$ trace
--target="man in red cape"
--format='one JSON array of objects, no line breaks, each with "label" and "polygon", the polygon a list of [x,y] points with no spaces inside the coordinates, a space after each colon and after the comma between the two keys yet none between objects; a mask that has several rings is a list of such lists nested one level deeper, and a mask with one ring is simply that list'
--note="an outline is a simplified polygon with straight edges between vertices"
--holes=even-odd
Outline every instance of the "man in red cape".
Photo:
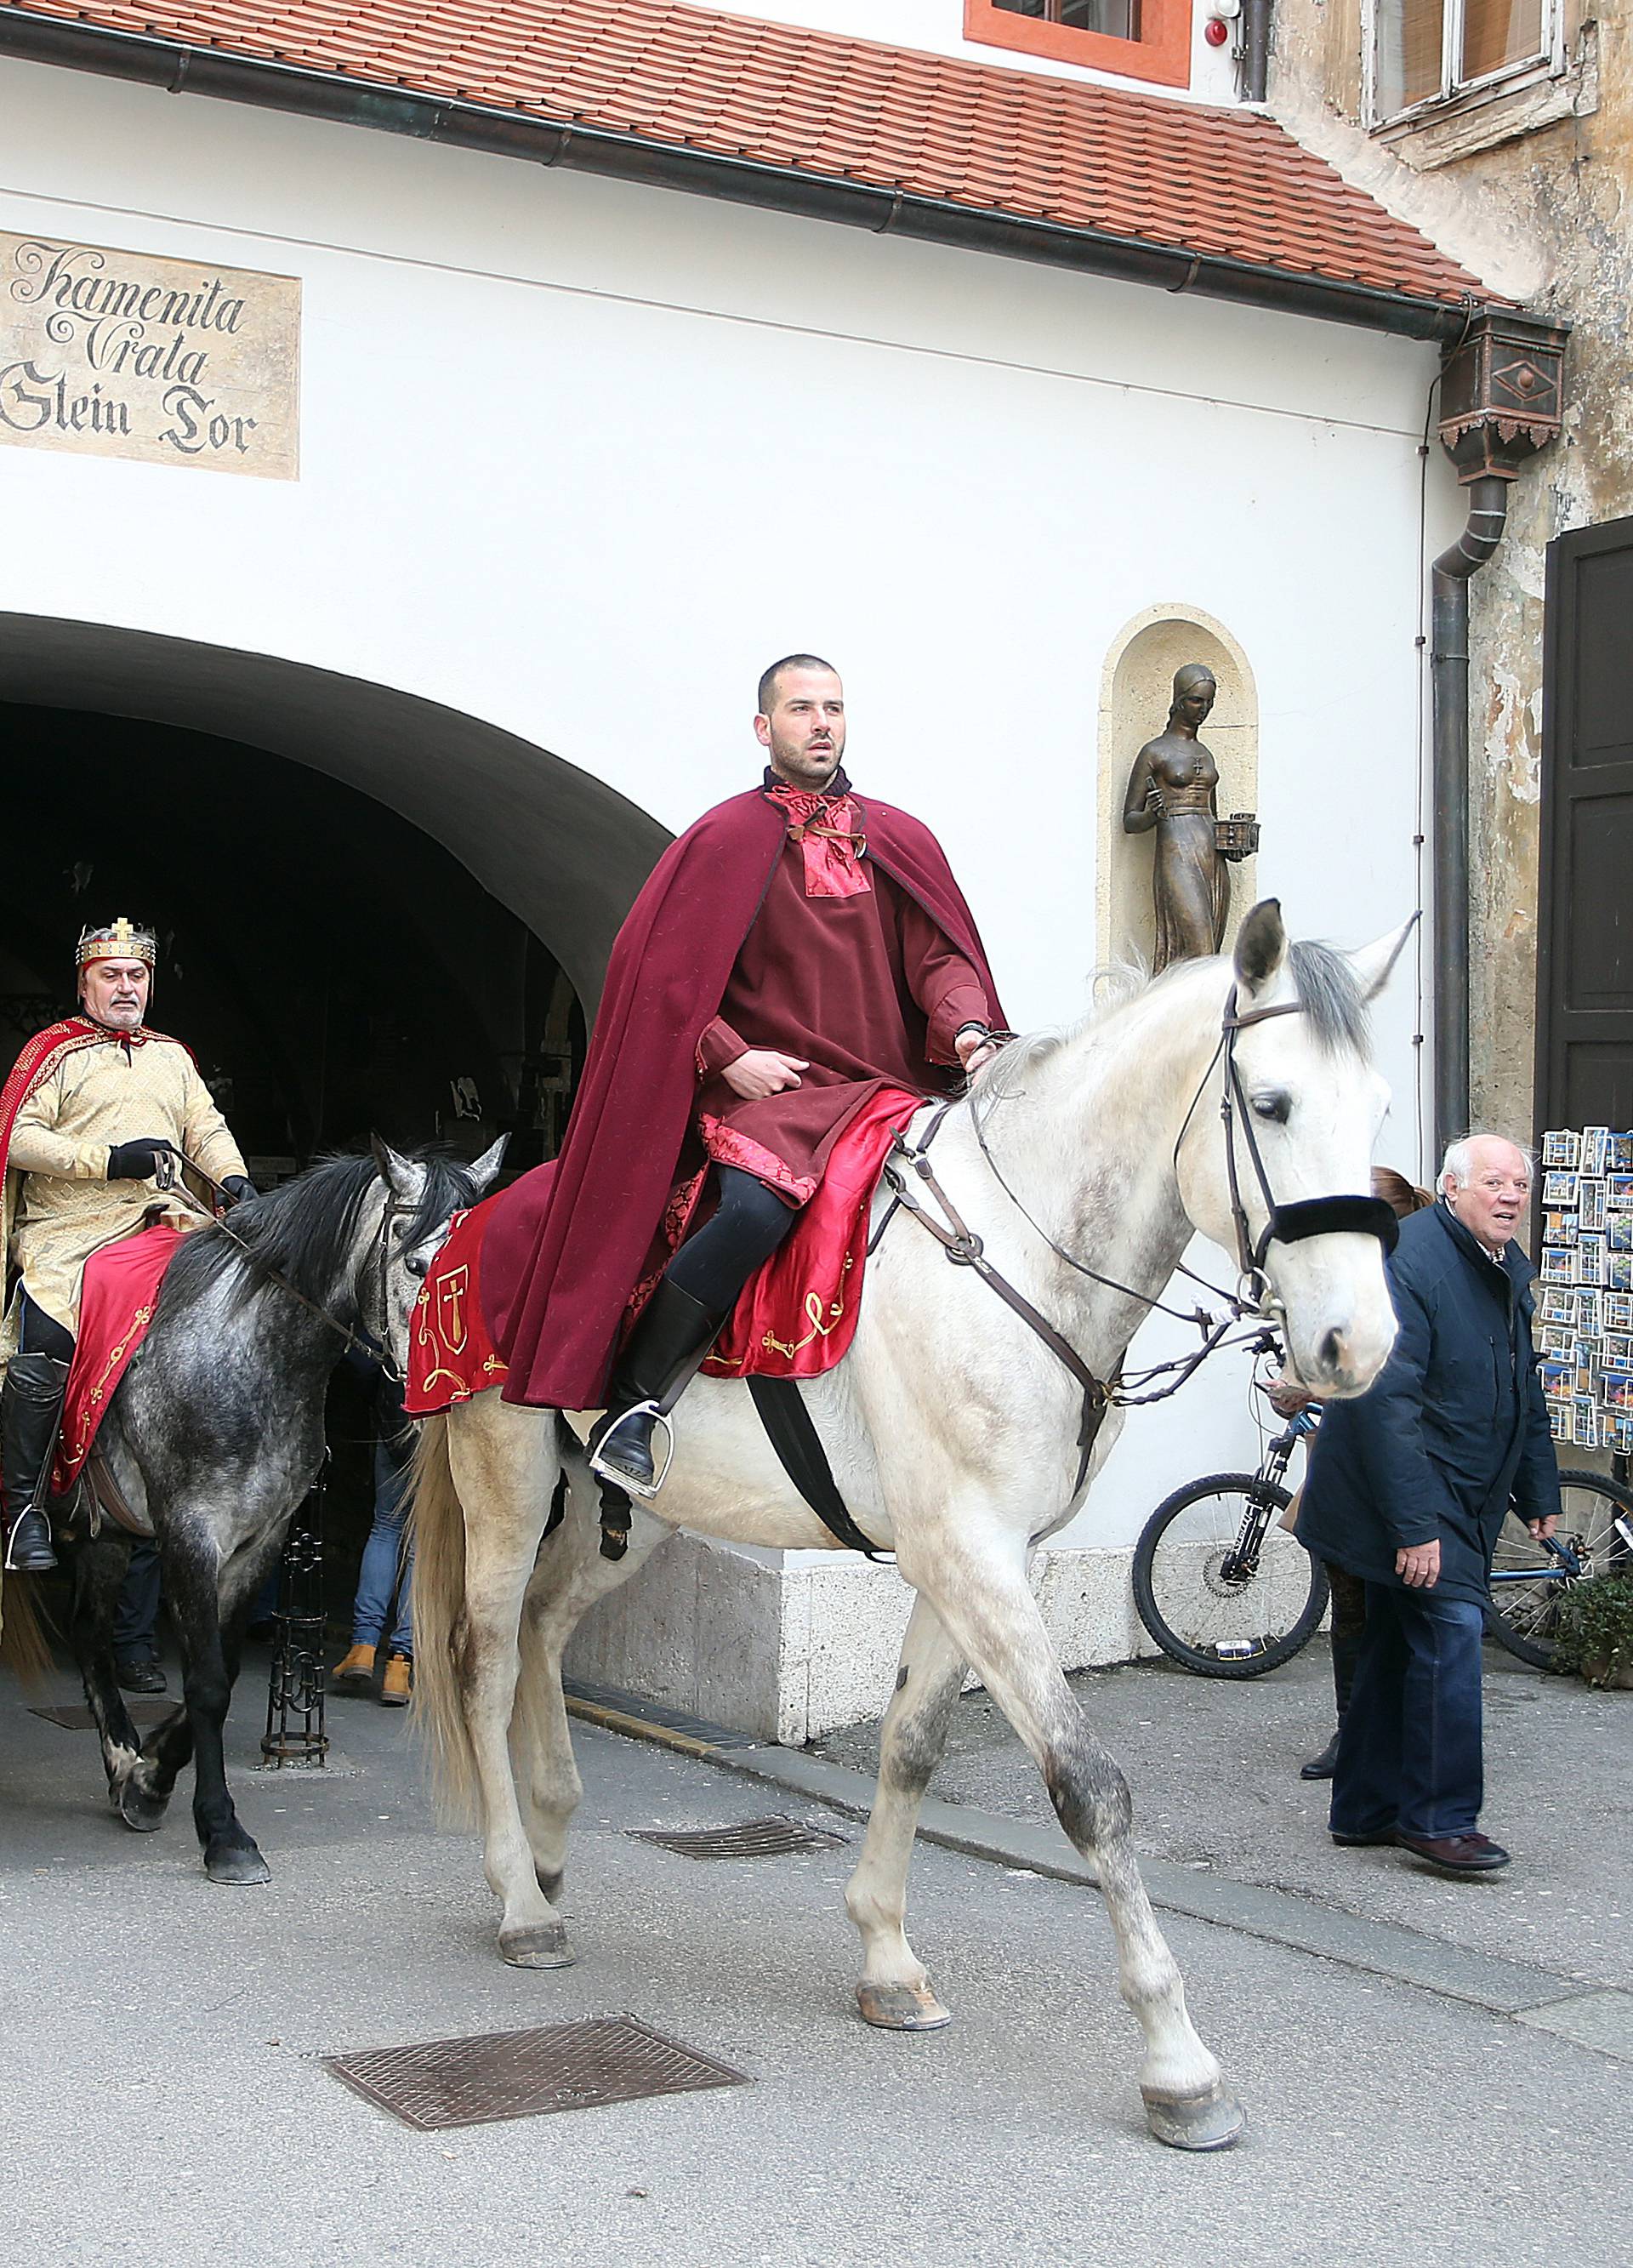
[{"label": "man in red cape", "polygon": [[[636,1495],[653,1493],[652,1430],[697,1369],[749,1276],[779,1243],[820,1183],[828,1153],[860,1108],[884,1086],[945,1094],[989,1056],[1002,1028],[1002,1013],[973,917],[932,834],[908,814],[855,792],[842,768],[847,722],[838,674],[815,656],[799,653],[775,663],[761,680],[755,734],[769,757],[761,784],[713,808],[661,858],[619,933],[562,1154],[541,1182],[535,1217],[492,1268],[483,1285],[494,1336],[509,1366],[504,1398],[530,1405],[607,1411],[591,1440],[595,1469]],[[701,1218],[712,1195],[713,1211],[673,1250],[687,1221]]]}]

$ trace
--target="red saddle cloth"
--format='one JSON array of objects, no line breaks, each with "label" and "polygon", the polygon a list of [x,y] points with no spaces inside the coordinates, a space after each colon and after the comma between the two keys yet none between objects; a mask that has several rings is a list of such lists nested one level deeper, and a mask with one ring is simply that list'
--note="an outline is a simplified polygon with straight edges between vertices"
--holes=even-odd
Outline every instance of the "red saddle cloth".
[{"label": "red saddle cloth", "polygon": [[[853,1339],[863,1285],[871,1202],[894,1136],[924,1104],[923,1096],[888,1087],[873,1096],[832,1148],[821,1182],[782,1245],[749,1280],[703,1368],[710,1376],[806,1378],[820,1375],[840,1361]],[[414,1418],[435,1413],[500,1382],[507,1372],[490,1333],[480,1288],[484,1256],[500,1248],[492,1241],[523,1233],[534,1211],[527,1176],[458,1217],[417,1301],[411,1324],[406,1411]],[[671,1210],[670,1234],[677,1245],[686,1234],[702,1176]]]},{"label": "red saddle cloth", "polygon": [[78,1333],[70,1373],[53,1480],[54,1492],[63,1493],[73,1485],[92,1447],[99,1424],[155,1313],[163,1277],[184,1234],[172,1226],[156,1226],[111,1244],[92,1255],[84,1270]]}]

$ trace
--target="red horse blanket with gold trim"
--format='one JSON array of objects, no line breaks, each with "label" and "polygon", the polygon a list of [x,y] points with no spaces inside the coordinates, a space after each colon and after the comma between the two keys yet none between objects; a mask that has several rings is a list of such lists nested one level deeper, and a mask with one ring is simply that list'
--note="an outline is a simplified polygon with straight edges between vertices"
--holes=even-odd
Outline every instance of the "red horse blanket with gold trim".
[{"label": "red horse blanket with gold trim", "polygon": [[[854,1336],[863,1284],[872,1199],[895,1133],[924,1105],[923,1096],[886,1087],[860,1111],[830,1152],[822,1181],[782,1245],[750,1279],[703,1368],[708,1375],[736,1377],[760,1375],[799,1379],[818,1376],[839,1363]],[[493,1242],[536,1220],[537,1199],[529,1175],[459,1217],[419,1296],[411,1324],[406,1410],[413,1418],[434,1414],[502,1381],[506,1369],[494,1345],[481,1294],[482,1260],[499,1248]],[[672,1204],[665,1226],[673,1244],[687,1233],[703,1176]]]},{"label": "red horse blanket with gold trim", "polygon": [[77,1337],[70,1373],[53,1481],[54,1491],[60,1494],[72,1486],[92,1446],[99,1423],[152,1319],[165,1272],[184,1233],[162,1224],[121,1239],[92,1255],[85,1264]]}]

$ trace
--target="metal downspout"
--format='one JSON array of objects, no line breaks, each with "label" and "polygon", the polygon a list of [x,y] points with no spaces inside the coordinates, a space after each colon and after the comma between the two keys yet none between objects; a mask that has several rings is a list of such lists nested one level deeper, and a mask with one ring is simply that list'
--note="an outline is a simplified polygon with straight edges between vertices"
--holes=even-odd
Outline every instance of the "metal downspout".
[{"label": "metal downspout", "polygon": [[1242,31],[1242,94],[1246,101],[1262,104],[1267,100],[1269,64],[1271,42],[1271,0],[1244,0]]},{"label": "metal downspout", "polygon": [[1496,550],[1504,528],[1509,481],[1497,475],[1482,475],[1470,482],[1467,524],[1457,541],[1434,561],[1431,571],[1431,634],[1434,960],[1434,1113],[1438,1160],[1448,1143],[1470,1130],[1470,1116],[1469,580]]}]

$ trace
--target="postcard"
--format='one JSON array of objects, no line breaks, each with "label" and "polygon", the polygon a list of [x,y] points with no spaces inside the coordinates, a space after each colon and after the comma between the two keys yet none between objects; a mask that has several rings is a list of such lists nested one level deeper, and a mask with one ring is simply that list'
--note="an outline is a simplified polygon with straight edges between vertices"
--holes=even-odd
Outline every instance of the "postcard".
[{"label": "postcard", "polygon": [[1633,1335],[1607,1332],[1600,1344],[1599,1359],[1605,1368],[1633,1371]]},{"label": "postcard", "polygon": [[1568,1403],[1554,1403],[1549,1404],[1549,1422],[1551,1437],[1554,1440],[1569,1444],[1571,1440],[1571,1413]]},{"label": "postcard", "polygon": [[1574,1130],[1556,1130],[1545,1131],[1542,1138],[1541,1161],[1545,1167],[1574,1169],[1578,1166],[1580,1149],[1580,1138]]},{"label": "postcard", "polygon": [[1633,1132],[1613,1132],[1607,1148],[1607,1170],[1614,1174],[1633,1174]]},{"label": "postcard", "polygon": [[1574,1327],[1577,1316],[1576,1296],[1572,1291],[1560,1285],[1544,1283],[1537,1310],[1543,1323]]},{"label": "postcard", "polygon": [[1569,1325],[1542,1325],[1536,1333],[1536,1350],[1539,1357],[1552,1357],[1560,1360],[1574,1361],[1578,1342],[1574,1328]]},{"label": "postcard", "polygon": [[[1633,1332],[1633,1295],[1613,1290],[1603,1293],[1602,1310],[1602,1328],[1605,1332],[1627,1333]],[[1584,1330],[1589,1327],[1581,1324]]]},{"label": "postcard", "polygon": [[1544,1359],[1540,1366],[1540,1373],[1545,1398],[1553,1401],[1570,1401],[1575,1373],[1573,1364],[1565,1360]]},{"label": "postcard", "polygon": [[1606,1230],[1607,1247],[1612,1251],[1633,1251],[1633,1212],[1609,1212],[1607,1217]]},{"label": "postcard", "polygon": [[1605,1281],[1609,1287],[1620,1292],[1633,1292],[1633,1252],[1614,1251],[1607,1254],[1605,1264]]},{"label": "postcard", "polygon": [[1585,1174],[1578,1177],[1578,1207],[1580,1226],[1583,1230],[1603,1230],[1606,1225],[1607,1208],[1607,1186],[1604,1176],[1592,1177]]},{"label": "postcard", "polygon": [[[1575,1245],[1578,1241],[1580,1221],[1577,1211],[1548,1211],[1543,1216],[1543,1242],[1555,1245]],[[1623,1219],[1633,1225],[1633,1214],[1615,1217],[1619,1222]]]},{"label": "postcard", "polygon": [[1576,1248],[1545,1245],[1542,1251],[1541,1273],[1544,1284],[1573,1285],[1578,1281],[1578,1251]]},{"label": "postcard", "polygon": [[[1616,1173],[1610,1175],[1607,1182],[1607,1204],[1610,1209],[1620,1211],[1633,1210],[1633,1174]],[[1578,1176],[1564,1176],[1563,1178],[1576,1180]],[[1544,1196],[1544,1203],[1553,1202]],[[1548,1179],[1556,1177],[1545,1175],[1545,1182]],[[1562,1204],[1568,1201],[1561,1199]]]},{"label": "postcard", "polygon": [[1598,1286],[1607,1283],[1607,1258],[1605,1237],[1601,1234],[1583,1234],[1578,1238],[1578,1280],[1584,1284]]},{"label": "postcard", "polygon": [[1607,1152],[1610,1130],[1604,1127],[1590,1127],[1582,1129],[1579,1161],[1581,1172],[1590,1175],[1601,1175],[1607,1171]]},{"label": "postcard", "polygon": [[[1557,1207],[1575,1210],[1578,1203],[1579,1174],[1573,1171],[1549,1170],[1543,1176],[1541,1197],[1544,1207]],[[1633,1176],[1617,1177],[1617,1182],[1624,1178],[1633,1189]],[[1618,1184],[1613,1180],[1612,1189]]]},{"label": "postcard", "polygon": [[1595,1449],[1599,1444],[1598,1412],[1592,1402],[1585,1402],[1578,1397],[1573,1401],[1571,1407],[1571,1443],[1574,1447]]},{"label": "postcard", "polygon": [[[1624,1455],[1633,1454],[1633,1412],[1617,1410],[1602,1413],[1600,1423],[1600,1446]],[[1557,1429],[1557,1421],[1564,1414],[1560,1408],[1550,1409],[1550,1428],[1556,1439],[1561,1438]]]},{"label": "postcard", "polygon": [[1601,1374],[1600,1398],[1607,1408],[1633,1411],[1633,1376],[1618,1372],[1607,1372]]}]

